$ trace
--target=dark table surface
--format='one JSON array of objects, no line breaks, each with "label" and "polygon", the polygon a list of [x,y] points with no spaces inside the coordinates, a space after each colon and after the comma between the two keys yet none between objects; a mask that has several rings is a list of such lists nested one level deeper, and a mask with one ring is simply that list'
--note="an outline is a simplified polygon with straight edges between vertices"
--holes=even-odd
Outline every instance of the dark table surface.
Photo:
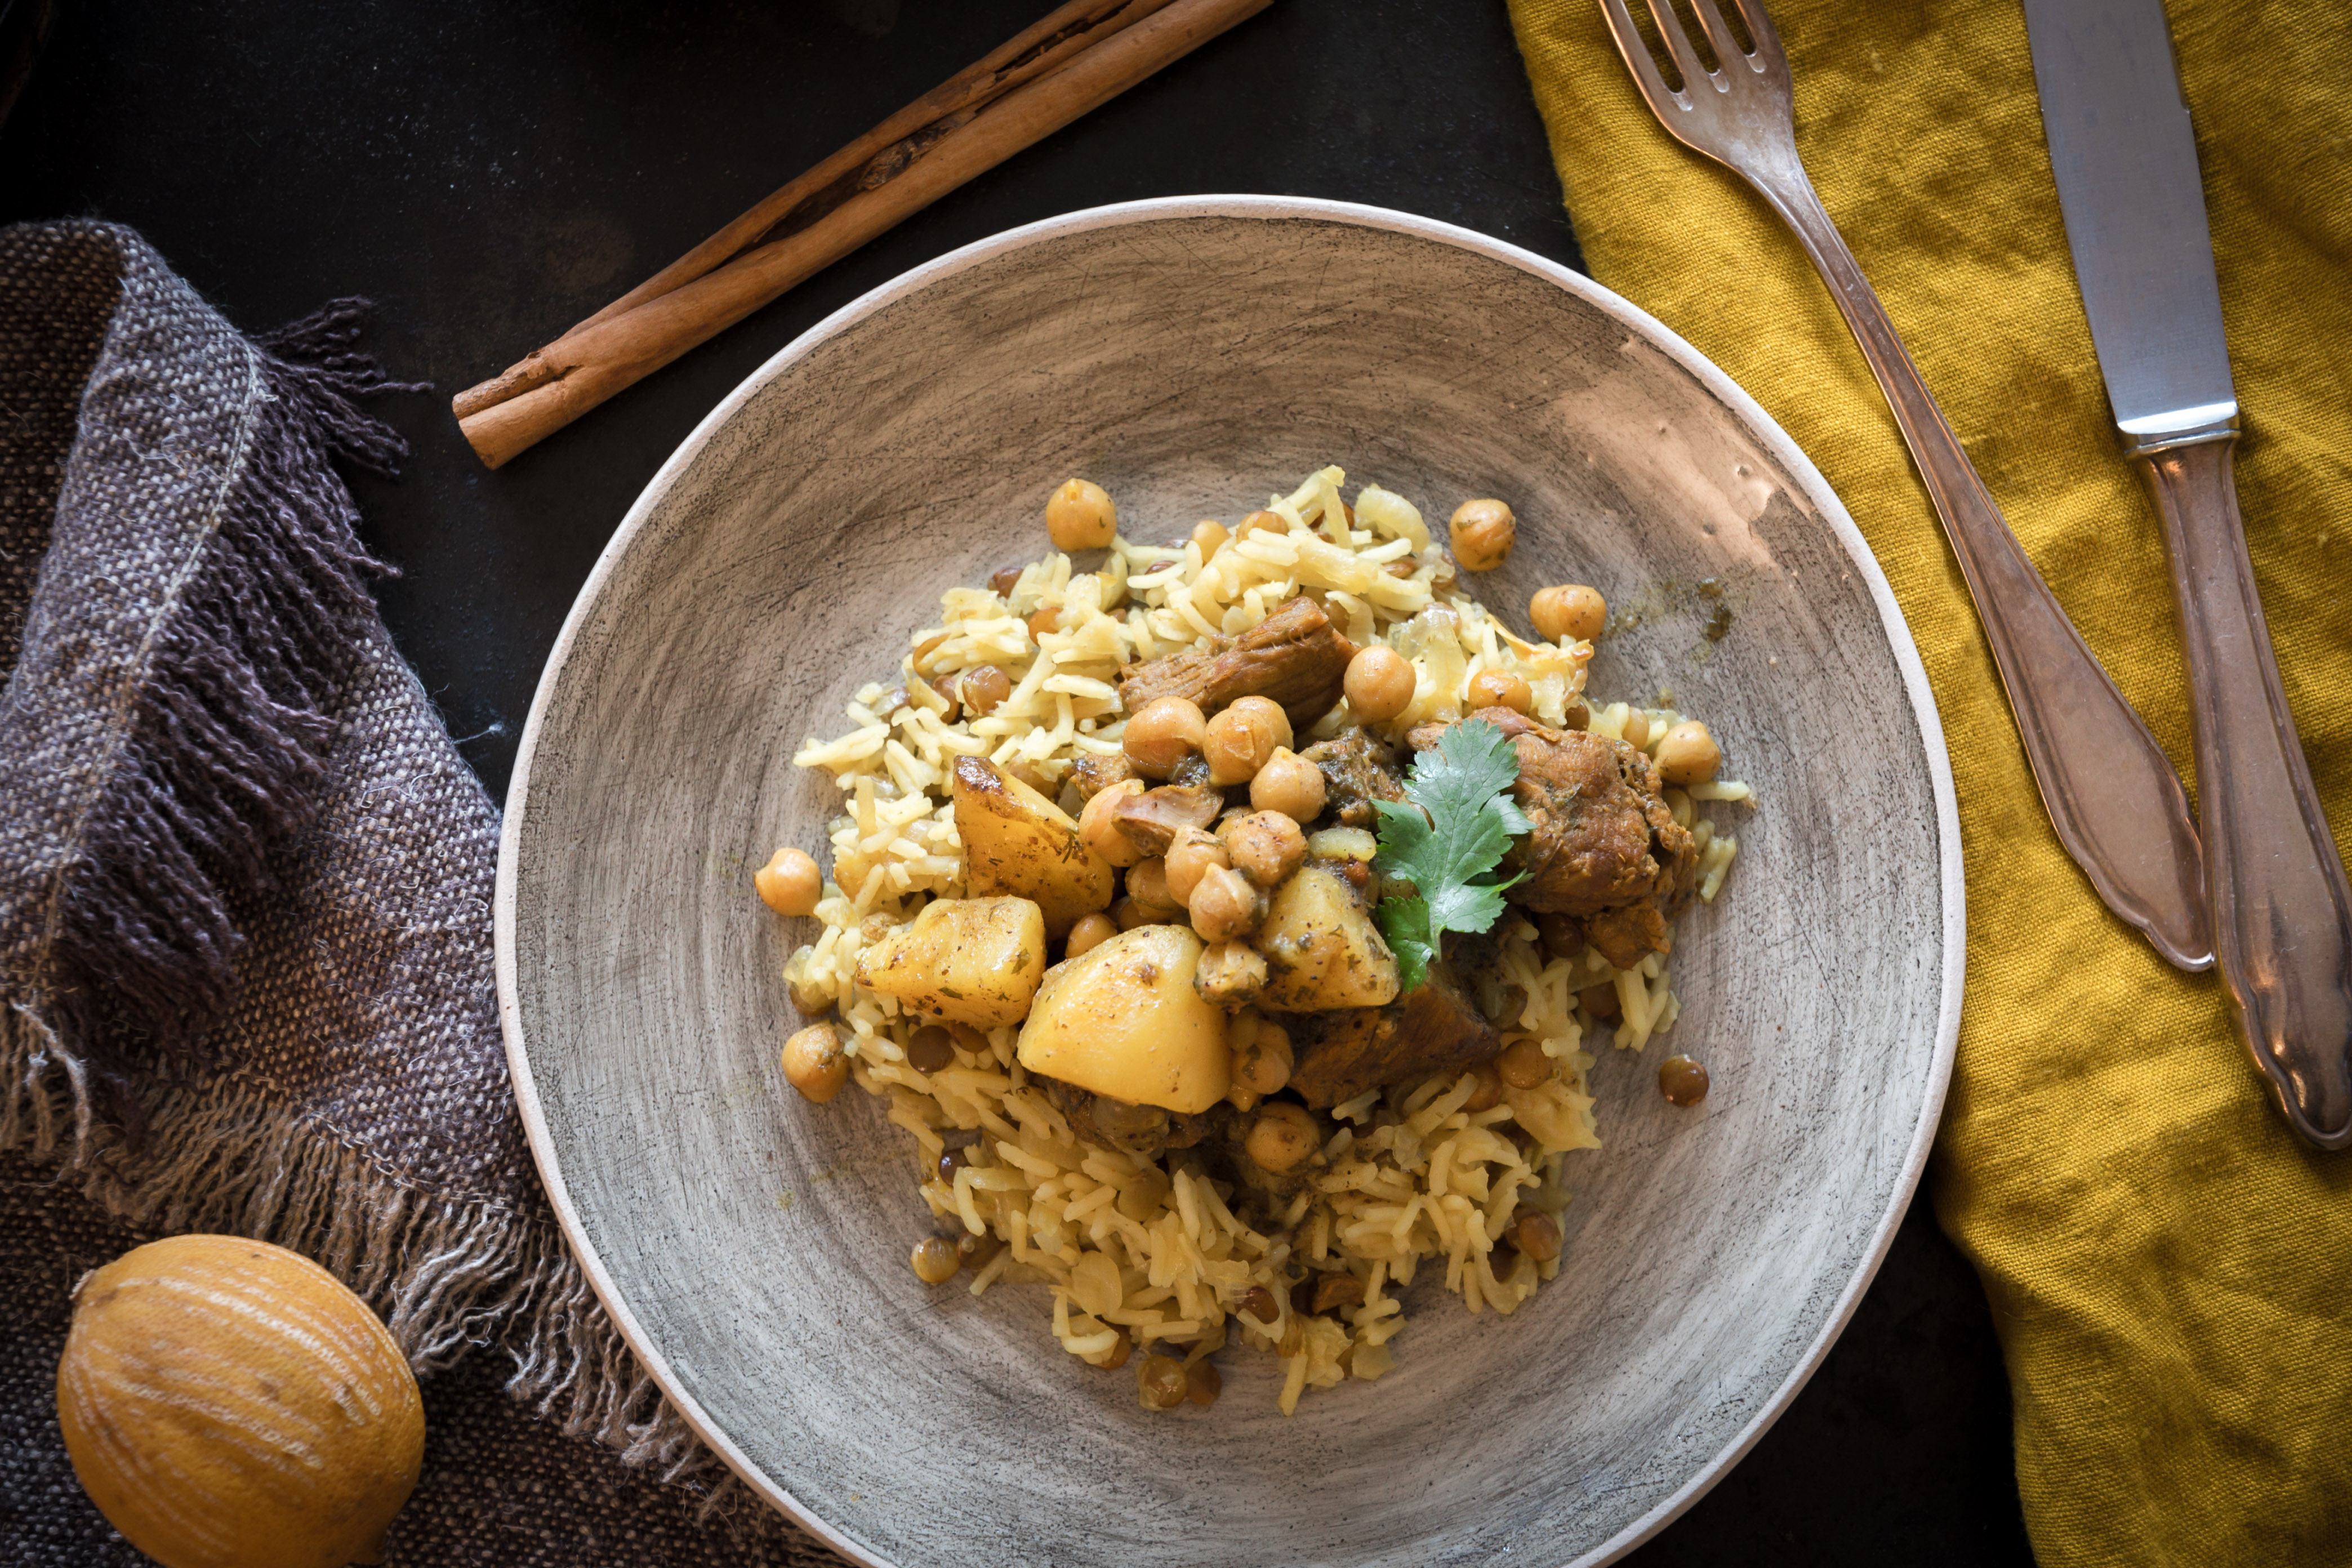
[{"label": "dark table surface", "polygon": [[[793,336],[870,288],[960,245],[1063,211],[1150,195],[1255,191],[1346,199],[1428,215],[1496,236],[1575,267],[1581,261],[1501,0],[1289,0],[943,201],[494,474],[464,445],[445,401],[619,294],[767,192],[1034,19],[1047,0],[560,0],[482,5],[468,0],[243,0],[239,5],[62,0],[47,48],[0,139],[0,221],[89,215],[132,224],[237,324],[257,331],[350,293],[381,303],[374,349],[395,374],[436,383],[436,394],[389,399],[383,410],[415,447],[404,479],[357,483],[373,546],[403,573],[380,590],[392,629],[493,792],[502,792],[541,663],[597,552],[655,468],[716,402]],[[1639,1563],[2027,1563],[2012,1467],[2007,1387],[1982,1291],[1921,1198],[1842,1340],[1785,1415],[1707,1497],[1628,1561]]]}]

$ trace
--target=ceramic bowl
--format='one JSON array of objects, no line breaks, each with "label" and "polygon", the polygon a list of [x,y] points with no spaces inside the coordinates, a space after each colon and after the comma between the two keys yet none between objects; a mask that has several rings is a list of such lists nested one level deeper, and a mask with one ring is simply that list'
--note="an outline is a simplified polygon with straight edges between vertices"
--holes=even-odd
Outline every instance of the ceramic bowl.
[{"label": "ceramic bowl", "polygon": [[[1133,203],[1050,220],[959,251],[877,290],[793,342],[711,414],[631,509],[573,607],[536,696],[510,788],[496,910],[501,1005],[520,1108],[554,1204],[604,1303],[673,1401],[753,1489],[861,1563],[917,1565],[1600,1563],[1658,1529],[1732,1465],[1802,1384],[1858,1300],[1915,1189],[1952,1063],[1963,963],[1960,856],[1948,767],[1921,666],[1885,584],[1837,498],[1755,402],[1657,321],[1583,278],[1502,243],[1398,213],[1284,198]],[[779,1042],[796,1024],[778,968],[813,923],[775,920],[753,899],[749,873],[780,843],[823,849],[837,792],[787,760],[805,736],[841,732],[849,694],[889,671],[945,588],[1044,552],[1043,499],[1071,473],[1108,486],[1133,538],[1177,538],[1335,462],[1444,518],[1461,498],[1503,495],[1521,520],[1516,552],[1475,589],[1514,625],[1542,584],[1593,583],[1639,624],[1601,644],[1591,690],[1674,702],[1708,720],[1759,807],[1710,807],[1742,846],[1723,896],[1685,921],[1672,963],[1681,1019],[1641,1054],[1602,1048],[1592,1076],[1604,1148],[1575,1156],[1561,1274],[1513,1318],[1472,1314],[1424,1284],[1389,1376],[1314,1394],[1284,1418],[1272,1359],[1230,1350],[1222,1401],[1166,1416],[1138,1409],[1131,1378],[1088,1369],[1051,1341],[1043,1287],[933,1290],[909,1272],[908,1247],[929,1228],[902,1134],[854,1089],[822,1109],[799,1100],[777,1070]],[[1655,1073],[1674,1049],[1705,1059],[1715,1089],[1696,1110],[1665,1102]]]}]

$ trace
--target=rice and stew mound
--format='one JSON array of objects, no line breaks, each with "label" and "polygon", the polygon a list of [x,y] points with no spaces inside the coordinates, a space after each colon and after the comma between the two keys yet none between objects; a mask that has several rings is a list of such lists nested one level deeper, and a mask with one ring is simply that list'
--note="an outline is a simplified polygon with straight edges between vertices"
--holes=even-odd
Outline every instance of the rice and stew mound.
[{"label": "rice and stew mound", "polygon": [[[1062,1348],[1101,1369],[1135,1363],[1139,1399],[1150,1409],[1213,1402],[1222,1381],[1211,1358],[1234,1340],[1283,1359],[1286,1415],[1306,1391],[1387,1372],[1406,1318],[1398,1293],[1428,1268],[1472,1310],[1512,1311],[1559,1269],[1564,1156],[1597,1146],[1586,1042],[1605,1031],[1633,1050],[1675,1023],[1670,921],[1690,898],[1714,899],[1738,847],[1696,805],[1745,799],[1704,727],[1668,709],[1590,704],[1584,677],[1604,608],[1590,588],[1548,588],[1530,606],[1542,640],[1522,640],[1466,593],[1456,570],[1499,564],[1515,525],[1502,502],[1469,501],[1454,517],[1451,558],[1404,498],[1369,485],[1347,506],[1332,467],[1228,529],[1207,521],[1176,547],[1129,543],[1102,490],[1073,479],[1046,509],[1056,546],[1108,550],[1092,572],[1060,552],[942,595],[940,623],[915,633],[896,679],[858,692],[848,734],[807,743],[793,761],[831,773],[844,793],[828,879],[796,848],[761,870],[762,897],[824,927],[784,968],[794,1005],[817,1018],[786,1046],[786,1077],[818,1102],[853,1078],[915,1142],[921,1195],[938,1224],[911,1257],[927,1282],[1043,1280]],[[1704,1085],[1681,1058],[1664,1082]]]}]

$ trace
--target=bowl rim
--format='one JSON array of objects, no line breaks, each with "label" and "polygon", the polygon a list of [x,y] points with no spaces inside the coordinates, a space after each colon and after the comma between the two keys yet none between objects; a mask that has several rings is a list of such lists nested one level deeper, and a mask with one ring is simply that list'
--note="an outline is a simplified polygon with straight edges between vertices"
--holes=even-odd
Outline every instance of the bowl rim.
[{"label": "bowl rim", "polygon": [[514,938],[520,852],[536,748],[551,700],[583,626],[635,541],[702,450],[751,398],[826,341],[891,305],[959,272],[1031,245],[1104,228],[1195,217],[1318,221],[1409,235],[1501,261],[1579,296],[1665,354],[1738,415],[1810,502],[1849,557],[1878,613],[1923,741],[1935,805],[1945,961],[1934,1049],[1919,1117],[1888,1203],[1855,1269],[1813,1341],[1780,1386],[1734,1437],[1675,1490],[1565,1568],[1598,1568],[1651,1538],[1691,1507],[1749,1452],[1817,1370],[1868,1290],[1914,1198],[1937,1133],[1956,1058],[1966,966],[1965,887],[1956,793],[1937,703],[1907,623],[1868,544],[1824,476],[1762,406],[1717,366],[1654,317],[1591,279],[1522,247],[1459,226],[1375,205],[1298,196],[1214,195],[1148,198],[1084,208],[1013,227],[939,256],[861,295],[802,332],[751,374],[702,419],[649,480],[604,546],[574,599],[548,657],[520,736],[502,820],[493,907],[496,983],[509,1076],[530,1149],[567,1245],[616,1329],[687,1425],[755,1494],[850,1560],[875,1568],[896,1568],[807,1507],[757,1467],[687,1390],[605,1268],[571,1202],[537,1093],[522,1026]]}]

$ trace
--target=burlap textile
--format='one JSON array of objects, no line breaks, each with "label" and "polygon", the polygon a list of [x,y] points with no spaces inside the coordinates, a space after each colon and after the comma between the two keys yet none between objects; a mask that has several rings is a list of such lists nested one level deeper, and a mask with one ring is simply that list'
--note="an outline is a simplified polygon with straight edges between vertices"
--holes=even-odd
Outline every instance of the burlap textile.
[{"label": "burlap textile", "polygon": [[[245,340],[128,231],[91,222],[0,230],[0,1305],[11,1324],[0,1366],[0,1561],[49,1565],[138,1561],[80,1497],[58,1441],[51,1382],[74,1277],[145,1235],[214,1229],[277,1240],[326,1264],[380,1311],[425,1381],[430,1432],[425,1484],[393,1532],[393,1563],[810,1563],[835,1561],[752,1504],[717,1522],[696,1519],[722,1474],[633,1364],[563,1247],[536,1181],[509,1089],[492,988],[490,900],[498,816],[380,623],[339,461],[383,470],[403,454],[396,437],[352,402],[387,384],[351,350],[360,313],[349,301],[259,344]],[[562,1435],[601,1438],[638,1471]]]}]

